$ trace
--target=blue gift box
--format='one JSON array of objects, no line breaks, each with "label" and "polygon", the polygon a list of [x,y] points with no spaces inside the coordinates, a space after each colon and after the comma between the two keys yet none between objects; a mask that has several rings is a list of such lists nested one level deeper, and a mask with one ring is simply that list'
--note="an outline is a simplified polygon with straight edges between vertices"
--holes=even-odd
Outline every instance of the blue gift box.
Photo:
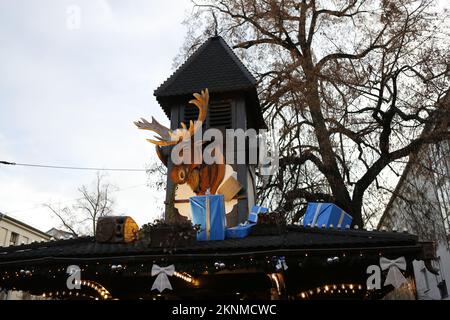
[{"label": "blue gift box", "polygon": [[258,206],[254,205],[256,206],[253,206],[250,213],[249,214],[248,221],[253,223],[257,223],[258,219],[258,214],[267,214],[268,210],[268,208]]},{"label": "blue gift box", "polygon": [[304,226],[308,225],[321,227],[324,225],[328,228],[331,224],[335,227],[339,226],[343,228],[347,226],[351,226],[352,221],[352,217],[343,210],[334,204],[330,203],[309,203],[303,220],[304,222]]},{"label": "blue gift box", "polygon": [[250,233],[251,229],[255,224],[256,223],[251,223],[247,222],[231,228],[227,228],[226,231],[226,238],[243,238],[247,237]]},{"label": "blue gift box", "polygon": [[220,240],[225,240],[226,220],[224,201],[224,195],[206,195],[204,196],[194,196],[190,198],[190,203],[192,214],[192,221],[194,225],[200,225],[200,229],[197,234],[197,241]]}]

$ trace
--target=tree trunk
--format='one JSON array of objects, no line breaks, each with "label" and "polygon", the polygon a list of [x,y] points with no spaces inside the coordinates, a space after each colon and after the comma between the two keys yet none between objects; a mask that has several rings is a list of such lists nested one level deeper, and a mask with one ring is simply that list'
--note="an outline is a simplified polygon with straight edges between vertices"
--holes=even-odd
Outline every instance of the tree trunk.
[{"label": "tree trunk", "polygon": [[353,218],[352,222],[352,226],[357,225],[362,228],[364,225],[362,215],[362,203],[363,205],[362,197],[361,197],[357,199],[353,199],[351,206],[348,212]]},{"label": "tree trunk", "polygon": [[316,137],[318,141],[320,153],[326,171],[324,174],[330,186],[337,205],[338,205],[351,214],[353,211],[351,207],[351,199],[337,164],[334,151],[329,138],[329,134],[321,109],[320,99],[317,79],[312,70],[312,62],[311,65],[304,68],[309,84],[306,89],[306,94],[309,108],[314,125]]}]

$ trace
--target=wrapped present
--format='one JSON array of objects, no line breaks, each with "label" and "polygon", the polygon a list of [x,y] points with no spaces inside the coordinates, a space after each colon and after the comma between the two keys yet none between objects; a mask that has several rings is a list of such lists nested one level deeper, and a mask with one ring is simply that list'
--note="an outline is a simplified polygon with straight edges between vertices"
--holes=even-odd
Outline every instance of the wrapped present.
[{"label": "wrapped present", "polygon": [[204,196],[194,196],[190,198],[190,203],[192,215],[192,221],[194,225],[200,225],[200,229],[197,234],[197,241],[220,240],[225,240],[226,220],[224,201],[224,195],[206,195]]},{"label": "wrapped present", "polygon": [[258,206],[254,205],[256,206],[253,206],[251,211],[249,214],[248,221],[253,223],[257,223],[259,214],[267,214],[268,210],[267,208]]},{"label": "wrapped present", "polygon": [[352,217],[343,210],[334,204],[330,203],[309,203],[303,220],[304,222],[304,226],[309,225],[322,227],[324,224],[327,228],[332,225],[335,227],[340,227],[344,228],[348,225],[350,226],[352,222]]},{"label": "wrapped present", "polygon": [[252,228],[255,224],[248,221],[244,222],[246,223],[242,223],[237,226],[231,228],[227,228],[226,233],[226,238],[243,238],[247,237],[250,233]]}]

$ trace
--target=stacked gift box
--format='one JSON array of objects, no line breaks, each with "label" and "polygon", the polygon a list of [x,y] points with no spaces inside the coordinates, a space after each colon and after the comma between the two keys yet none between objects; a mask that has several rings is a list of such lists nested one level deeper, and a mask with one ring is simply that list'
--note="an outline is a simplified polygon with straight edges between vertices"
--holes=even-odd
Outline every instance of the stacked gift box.
[{"label": "stacked gift box", "polygon": [[249,213],[248,220],[243,223],[242,223],[237,226],[229,228],[227,228],[226,233],[226,238],[243,238],[247,237],[250,233],[253,227],[257,224],[259,215],[263,215],[267,213],[268,209],[263,207],[257,206],[253,206],[251,212]]},{"label": "stacked gift box", "polygon": [[352,222],[352,217],[342,209],[336,205],[331,203],[308,203],[305,215],[303,221],[304,226],[319,227],[323,227],[327,228],[334,227],[343,228],[350,227]]},{"label": "stacked gift box", "polygon": [[255,226],[258,221],[258,216],[267,213],[268,209],[260,206],[254,206],[250,212],[247,221],[234,227],[227,228],[226,223],[226,218],[224,200],[224,196],[219,194],[220,195],[213,195],[195,196],[190,198],[190,203],[192,214],[192,224],[201,226],[197,234],[197,241],[223,240],[226,238],[244,238],[249,235],[253,226]]},{"label": "stacked gift box", "polygon": [[[280,226],[285,224],[279,222],[275,213],[268,214],[268,209],[260,206],[254,206],[250,212],[247,221],[236,226],[227,228],[226,223],[226,217],[224,201],[224,195],[218,195],[213,195],[195,196],[190,198],[190,202],[192,213],[192,221],[194,225],[199,225],[200,229],[197,234],[197,241],[223,240],[226,238],[245,238],[253,231],[254,234],[268,234],[268,231],[280,233]],[[309,203],[303,220],[304,226],[316,226],[328,228],[333,227],[349,227],[352,222],[352,217],[336,205],[331,203]],[[261,228],[255,228],[256,225]]]},{"label": "stacked gift box", "polygon": [[224,201],[224,195],[206,195],[204,196],[195,196],[190,198],[190,203],[192,214],[192,221],[194,225],[199,225],[200,229],[197,234],[197,241],[221,240],[225,240],[226,224],[226,219]]}]

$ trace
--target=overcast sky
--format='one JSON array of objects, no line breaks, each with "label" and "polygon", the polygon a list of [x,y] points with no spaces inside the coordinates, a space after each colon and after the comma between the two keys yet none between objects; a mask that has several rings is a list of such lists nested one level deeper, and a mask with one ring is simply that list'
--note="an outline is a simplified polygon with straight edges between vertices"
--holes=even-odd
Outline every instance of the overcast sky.
[{"label": "overcast sky", "polygon": [[[155,159],[154,148],[144,139],[149,135],[134,128],[133,121],[142,116],[149,118],[153,116],[167,125],[168,121],[153,96],[153,90],[172,73],[172,61],[182,45],[186,30],[181,23],[191,7],[191,1],[171,0],[157,1],[87,0],[83,1],[47,0],[34,1],[0,0],[0,159],[20,163],[34,163],[54,165],[117,168],[142,168]],[[76,171],[19,167],[8,167],[0,165],[0,211],[45,231],[60,224],[40,204],[46,202],[72,204],[70,200],[78,197],[77,187],[91,182],[95,177],[95,171]],[[132,216],[140,225],[160,216],[163,198],[146,187],[147,178],[145,172],[110,173],[107,178],[123,191],[115,193],[117,213]],[[79,29],[73,14],[78,9],[81,15]]]}]

